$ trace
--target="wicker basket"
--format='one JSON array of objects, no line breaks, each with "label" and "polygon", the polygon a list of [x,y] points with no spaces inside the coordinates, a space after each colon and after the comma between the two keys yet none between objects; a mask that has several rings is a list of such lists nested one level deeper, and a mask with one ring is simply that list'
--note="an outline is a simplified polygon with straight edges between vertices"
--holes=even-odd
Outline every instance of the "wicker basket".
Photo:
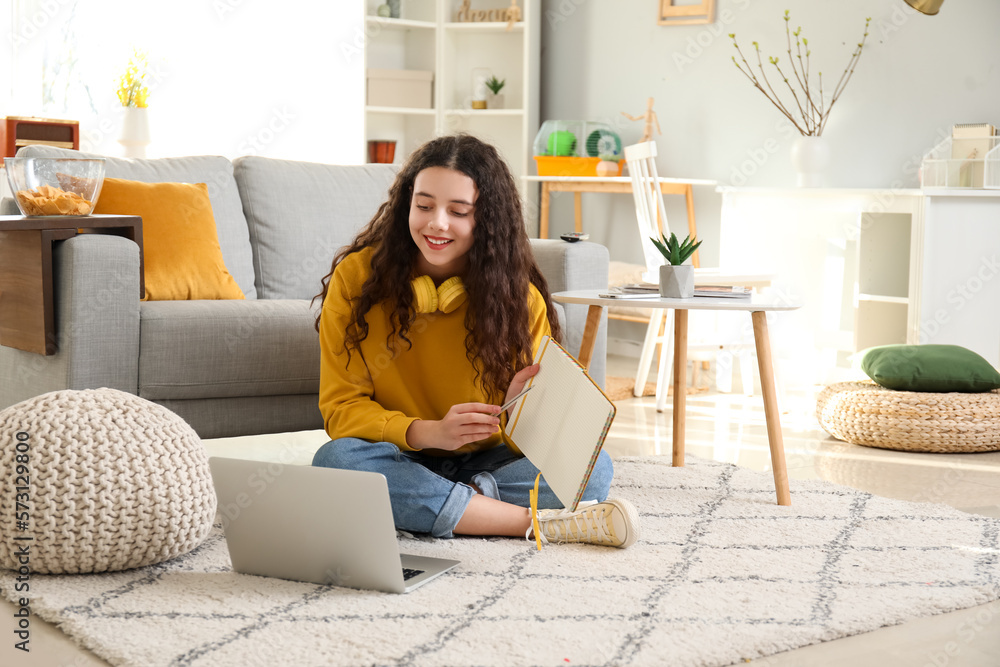
[{"label": "wicker basket", "polygon": [[818,395],[816,413],[821,426],[834,437],[853,444],[897,450],[946,453],[968,453],[1000,450],[1000,390],[980,393],[943,393],[896,391],[882,387],[870,381],[838,383],[828,386]]}]

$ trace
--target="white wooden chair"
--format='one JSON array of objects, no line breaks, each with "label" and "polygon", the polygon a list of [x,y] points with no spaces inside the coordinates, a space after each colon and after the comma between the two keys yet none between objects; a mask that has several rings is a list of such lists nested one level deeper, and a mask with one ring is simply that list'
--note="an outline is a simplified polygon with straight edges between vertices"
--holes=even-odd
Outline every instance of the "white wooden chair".
[{"label": "white wooden chair", "polygon": [[[691,317],[688,342],[689,359],[715,361],[717,389],[724,392],[731,392],[734,360],[739,362],[744,394],[751,396],[753,392],[753,360],[754,348],[752,331],[746,331],[744,318],[733,319],[732,313],[698,312],[696,317]],[[657,154],[655,142],[649,141],[625,147],[625,156],[632,182],[637,221],[646,267],[643,281],[655,283],[659,282],[659,267],[667,262],[649,239],[670,233],[655,160]],[[661,345],[656,386],[656,406],[658,411],[665,410],[672,358],[672,310],[654,309],[651,314],[640,356],[633,393],[638,397],[642,396],[656,346]],[[757,288],[770,285],[772,275],[725,274],[718,269],[695,268],[696,285],[743,285]]]}]

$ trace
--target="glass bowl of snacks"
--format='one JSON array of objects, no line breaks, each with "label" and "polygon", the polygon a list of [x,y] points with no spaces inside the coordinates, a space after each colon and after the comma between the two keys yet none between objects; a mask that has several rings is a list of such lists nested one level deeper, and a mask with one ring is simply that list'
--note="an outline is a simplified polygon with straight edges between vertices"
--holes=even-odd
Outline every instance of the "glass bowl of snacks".
[{"label": "glass bowl of snacks", "polygon": [[99,196],[105,176],[105,158],[47,158],[37,157],[17,158],[5,158],[4,163],[11,191],[22,214],[29,217],[42,216],[86,216],[92,212]]}]

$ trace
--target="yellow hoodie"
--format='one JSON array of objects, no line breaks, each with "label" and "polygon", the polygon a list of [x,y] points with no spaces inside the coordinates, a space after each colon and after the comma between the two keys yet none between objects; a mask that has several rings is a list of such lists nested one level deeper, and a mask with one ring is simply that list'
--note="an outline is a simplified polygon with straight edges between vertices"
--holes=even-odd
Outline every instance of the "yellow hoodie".
[{"label": "yellow hoodie", "polygon": [[[487,397],[475,383],[475,370],[466,355],[465,339],[467,331],[464,325],[468,304],[464,303],[451,313],[418,314],[407,334],[413,345],[408,348],[404,340],[397,342],[398,352],[395,357],[385,344],[390,328],[387,303],[377,304],[366,315],[370,332],[347,361],[344,335],[351,318],[351,299],[360,296],[362,285],[371,273],[371,247],[348,256],[338,265],[330,281],[328,293],[323,303],[320,327],[321,367],[319,403],[327,434],[333,439],[352,437],[373,441],[391,442],[403,450],[413,450],[406,442],[407,428],[417,419],[440,420],[453,405],[466,402],[501,403],[503,396]],[[533,284],[530,289],[531,333],[535,352],[543,336],[550,333],[544,300]],[[431,449],[428,453],[447,456],[494,447],[501,442],[501,432],[487,439],[466,445],[452,452]]]}]

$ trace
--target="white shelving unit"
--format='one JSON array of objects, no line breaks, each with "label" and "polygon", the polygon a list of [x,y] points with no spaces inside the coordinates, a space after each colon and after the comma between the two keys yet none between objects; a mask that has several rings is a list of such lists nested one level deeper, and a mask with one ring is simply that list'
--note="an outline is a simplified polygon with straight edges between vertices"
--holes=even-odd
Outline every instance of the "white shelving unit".
[{"label": "white shelving unit", "polygon": [[[417,109],[367,106],[365,110],[365,146],[369,140],[393,140],[397,142],[394,163],[401,163],[413,149],[433,137],[458,132],[467,132],[495,145],[509,162],[519,187],[529,187],[519,177],[530,173],[530,147],[539,126],[540,0],[520,0],[523,20],[508,28],[507,23],[493,22],[468,23],[456,21],[462,0],[409,0],[403,3],[399,20],[376,16],[379,0],[366,0],[366,17],[365,68],[425,70],[434,72],[433,109]],[[472,69],[488,67],[496,77],[506,80],[503,109],[471,109]],[[507,0],[481,0],[476,9],[503,9],[511,5]],[[532,202],[538,194],[531,192],[523,192]]]},{"label": "white shelving unit", "polygon": [[775,346],[779,356],[786,353],[790,373],[803,382],[829,382],[847,378],[853,353],[875,345],[918,342],[920,338],[920,299],[922,266],[924,193],[919,190],[725,188],[718,189],[724,195],[720,235],[720,265],[730,271],[775,272],[774,290],[804,304],[803,308],[782,318],[784,345]]}]

